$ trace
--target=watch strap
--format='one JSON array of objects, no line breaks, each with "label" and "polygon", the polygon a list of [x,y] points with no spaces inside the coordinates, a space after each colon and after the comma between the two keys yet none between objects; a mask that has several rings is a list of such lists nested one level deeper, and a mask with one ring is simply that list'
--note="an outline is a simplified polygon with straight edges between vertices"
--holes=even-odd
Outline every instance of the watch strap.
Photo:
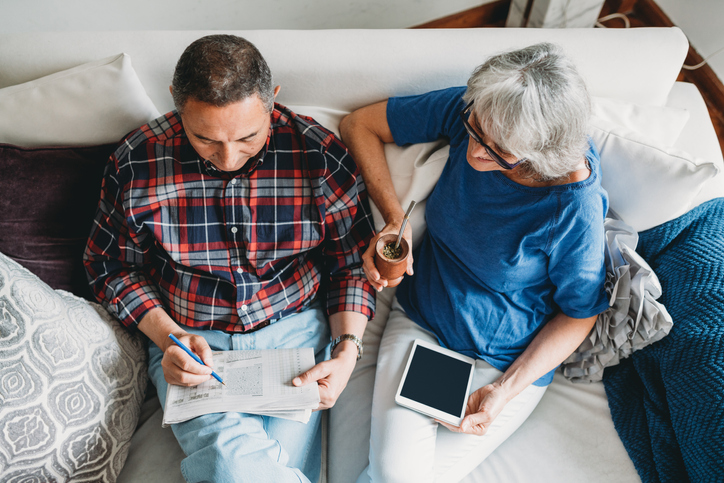
[{"label": "watch strap", "polygon": [[338,344],[345,340],[350,340],[356,345],[358,350],[357,361],[360,360],[363,354],[363,343],[360,338],[353,334],[344,334],[334,339],[332,343],[330,352],[333,353],[336,348]]}]

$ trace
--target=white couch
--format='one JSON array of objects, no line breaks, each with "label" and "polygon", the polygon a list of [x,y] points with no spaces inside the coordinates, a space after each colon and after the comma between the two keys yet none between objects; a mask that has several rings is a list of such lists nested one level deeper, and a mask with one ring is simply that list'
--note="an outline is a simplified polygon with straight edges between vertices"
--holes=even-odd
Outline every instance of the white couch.
[{"label": "white couch", "polygon": [[[593,29],[545,30],[531,29],[284,31],[231,31],[254,42],[268,61],[276,84],[282,85],[278,101],[315,118],[335,131],[344,113],[384,98],[464,84],[475,66],[493,53],[545,40],[560,44],[576,63],[597,101],[598,137],[611,144],[609,157],[602,155],[603,184],[611,194],[611,205],[639,231],[673,218],[709,199],[724,195],[724,162],[705,104],[694,85],[675,82],[688,47],[685,36],[676,29]],[[640,480],[613,426],[602,383],[572,384],[559,371],[542,401],[527,422],[467,478],[464,482],[635,482]],[[1,89],[123,52],[127,53],[146,93],[161,114],[174,108],[168,90],[173,68],[183,49],[196,38],[212,32],[192,31],[0,34],[0,117],[5,116],[5,127],[0,120],[0,142],[22,143],[3,136],[3,131],[18,126],[19,119],[8,120]],[[327,418],[326,479],[333,483],[353,481],[366,464],[369,415],[377,349],[393,294],[388,288],[378,296],[377,313],[365,332],[365,356],[358,364],[347,389]],[[161,409],[156,398],[145,401],[119,482],[183,482],[178,466],[183,455],[170,430],[161,428]],[[443,143],[404,148],[388,147],[397,193],[405,206],[408,199],[424,200],[445,160]],[[75,145],[94,142],[72,127],[59,141],[40,141]],[[412,221],[418,238],[424,226],[424,209],[417,209]],[[627,146],[638,146],[640,159],[629,159],[616,153]],[[66,102],[56,97],[35,99],[47,105]],[[93,124],[112,123],[112,112]],[[119,127],[109,135],[119,138],[126,132]],[[13,469],[0,466],[0,475]],[[148,117],[153,110],[138,115]],[[624,147],[614,145],[617,138]]]}]

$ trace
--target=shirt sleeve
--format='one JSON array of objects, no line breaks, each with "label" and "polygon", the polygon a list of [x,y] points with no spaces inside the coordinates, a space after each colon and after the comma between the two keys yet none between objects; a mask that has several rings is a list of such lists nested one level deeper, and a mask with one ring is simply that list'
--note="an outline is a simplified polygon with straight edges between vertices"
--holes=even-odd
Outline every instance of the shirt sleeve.
[{"label": "shirt sleeve", "polygon": [[549,275],[556,288],[553,300],[565,315],[575,318],[587,318],[600,314],[609,306],[605,286],[605,261],[604,254],[605,246],[604,219],[607,202],[604,196],[588,196],[575,203],[562,207],[560,221],[552,238],[557,241],[552,248],[549,264]]},{"label": "shirt sleeve", "polygon": [[153,308],[163,306],[158,288],[143,269],[151,264],[149,249],[144,240],[132,232],[127,222],[123,201],[124,196],[123,175],[118,169],[118,160],[115,153],[107,163],[102,184],[100,200],[83,258],[85,268],[91,288],[98,301],[120,320],[126,327],[135,328],[146,313]]},{"label": "shirt sleeve", "polygon": [[343,311],[351,311],[361,313],[371,319],[375,312],[375,291],[367,280],[362,268],[362,254],[367,247],[374,233],[373,221],[363,180],[356,164],[341,141],[330,133],[325,149],[326,165],[321,186],[325,197],[325,238],[323,243],[324,261],[326,270],[329,274],[329,283],[326,289],[326,300],[328,316]]},{"label": "shirt sleeve", "polygon": [[462,96],[466,92],[466,87],[455,87],[430,92],[421,95],[389,98],[387,106],[387,121],[396,144],[400,146],[434,141],[442,137],[448,138],[452,144],[460,143],[465,136],[465,131],[459,114],[465,106]]}]

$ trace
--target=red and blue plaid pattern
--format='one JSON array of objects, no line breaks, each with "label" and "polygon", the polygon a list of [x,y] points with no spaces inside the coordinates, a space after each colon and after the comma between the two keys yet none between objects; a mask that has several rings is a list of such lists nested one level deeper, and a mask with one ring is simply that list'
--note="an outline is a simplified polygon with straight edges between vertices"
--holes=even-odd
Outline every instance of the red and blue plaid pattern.
[{"label": "red and blue plaid pattern", "polygon": [[98,210],[83,259],[95,296],[127,326],[134,327],[151,308],[163,307],[175,321],[184,325],[233,332],[246,332],[264,321],[290,315],[309,305],[319,291],[325,297],[329,315],[341,311],[363,312],[369,319],[374,315],[375,295],[362,270],[361,255],[374,233],[365,187],[357,167],[341,141],[311,118],[299,116],[277,103],[273,112],[269,138],[261,153],[248,161],[241,173],[225,173],[199,157],[187,139],[179,115],[174,111],[131,133],[111,157],[106,167]]}]

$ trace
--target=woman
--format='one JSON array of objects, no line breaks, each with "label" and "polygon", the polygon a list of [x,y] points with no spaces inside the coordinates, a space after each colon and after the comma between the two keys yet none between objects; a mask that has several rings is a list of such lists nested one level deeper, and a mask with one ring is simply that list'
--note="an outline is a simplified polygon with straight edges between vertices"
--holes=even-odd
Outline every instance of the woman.
[{"label": "woman", "polygon": [[[540,400],[558,365],[575,350],[592,328],[598,314],[606,308],[603,221],[608,206],[606,193],[600,186],[599,155],[585,133],[591,104],[584,82],[571,63],[556,46],[544,43],[494,56],[474,71],[466,87],[444,89],[417,96],[395,98],[357,110],[342,120],[341,133],[361,169],[370,194],[387,223],[379,235],[398,232],[405,213],[396,198],[384,154],[384,143],[420,143],[446,137],[450,144],[450,156],[426,207],[427,231],[399,287],[380,347],[373,401],[369,468],[358,481],[456,481],[462,479],[523,423]],[[477,359],[473,386],[465,417],[459,428],[448,425],[396,405],[394,397],[413,339],[428,340]],[[365,274],[378,291],[393,282],[379,277],[370,247],[364,257]],[[405,238],[411,243],[411,229],[406,229]]]}]

